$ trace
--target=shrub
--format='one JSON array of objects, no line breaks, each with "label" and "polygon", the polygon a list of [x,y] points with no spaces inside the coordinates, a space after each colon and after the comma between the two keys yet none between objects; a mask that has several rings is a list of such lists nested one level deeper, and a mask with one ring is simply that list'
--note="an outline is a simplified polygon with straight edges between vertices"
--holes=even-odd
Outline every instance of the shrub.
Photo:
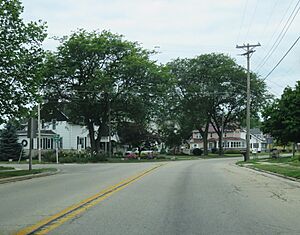
[{"label": "shrub", "polygon": [[212,148],[211,151],[214,155],[215,154],[218,152],[218,149],[216,148]]},{"label": "shrub", "polygon": [[[91,162],[93,163],[106,161],[107,159],[107,155],[99,153],[97,154],[92,154],[85,152],[79,152],[69,151],[71,152],[60,151],[58,156],[59,158],[59,162],[62,163],[86,163]],[[51,151],[50,151],[43,153],[43,158],[42,156],[43,161],[48,162],[56,162],[56,157],[55,152]]]},{"label": "shrub", "polygon": [[123,156],[123,152],[119,151],[114,153],[114,157],[118,158],[122,158]]},{"label": "shrub", "polygon": [[197,156],[201,156],[203,152],[201,149],[197,148],[193,149],[193,154]]},{"label": "shrub", "polygon": [[225,150],[224,153],[227,154],[241,154],[241,151],[239,150]]},{"label": "shrub", "polygon": [[108,156],[106,155],[108,154],[99,153],[98,154],[92,155],[89,157],[89,161],[87,162],[91,162],[93,163],[107,161]]},{"label": "shrub", "polygon": [[42,154],[42,158],[43,162],[56,162],[56,158],[55,153],[54,151],[46,151],[48,152],[43,152]]},{"label": "shrub", "polygon": [[165,148],[163,148],[160,150],[160,154],[166,154],[167,152]]}]

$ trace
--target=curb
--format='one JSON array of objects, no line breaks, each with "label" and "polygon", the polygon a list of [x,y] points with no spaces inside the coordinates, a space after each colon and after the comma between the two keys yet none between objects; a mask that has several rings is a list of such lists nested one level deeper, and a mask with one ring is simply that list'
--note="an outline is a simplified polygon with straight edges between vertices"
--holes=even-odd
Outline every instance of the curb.
[{"label": "curb", "polygon": [[286,179],[296,182],[300,183],[300,179],[295,178],[287,176],[272,172],[263,170],[258,168],[247,166],[241,166],[244,167],[248,169],[260,172],[271,175]]},{"label": "curb", "polygon": [[38,178],[52,175],[58,174],[60,171],[58,168],[56,171],[52,172],[48,172],[36,174],[27,175],[23,176],[12,177],[1,179],[0,180],[0,184],[3,184],[13,182],[21,181],[34,178]]}]

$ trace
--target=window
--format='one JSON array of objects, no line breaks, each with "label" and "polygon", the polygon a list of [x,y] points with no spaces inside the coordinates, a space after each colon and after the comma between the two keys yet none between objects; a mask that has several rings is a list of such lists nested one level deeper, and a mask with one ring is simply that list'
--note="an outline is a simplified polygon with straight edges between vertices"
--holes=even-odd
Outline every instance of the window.
[{"label": "window", "polygon": [[253,148],[259,148],[259,143],[253,143]]},{"label": "window", "polygon": [[63,138],[61,136],[59,143],[59,148],[62,149],[63,149]]},{"label": "window", "polygon": [[83,149],[84,147],[84,138],[82,137],[77,136],[77,149]]},{"label": "window", "polygon": [[52,129],[55,130],[56,128],[56,119],[52,119]]}]

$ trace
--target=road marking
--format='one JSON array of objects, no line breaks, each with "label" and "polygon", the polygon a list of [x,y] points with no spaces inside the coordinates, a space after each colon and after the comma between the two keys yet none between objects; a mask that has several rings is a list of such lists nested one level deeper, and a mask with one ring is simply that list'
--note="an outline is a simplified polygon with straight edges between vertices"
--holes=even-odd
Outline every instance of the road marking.
[{"label": "road marking", "polygon": [[46,234],[56,228],[80,214],[84,212],[110,196],[115,193],[125,188],[132,183],[143,177],[148,174],[152,171],[166,164],[160,164],[153,167],[118,183],[84,200],[61,211],[56,214],[37,223],[31,226],[25,228],[17,232],[16,235],[30,235],[34,234],[39,235]]}]

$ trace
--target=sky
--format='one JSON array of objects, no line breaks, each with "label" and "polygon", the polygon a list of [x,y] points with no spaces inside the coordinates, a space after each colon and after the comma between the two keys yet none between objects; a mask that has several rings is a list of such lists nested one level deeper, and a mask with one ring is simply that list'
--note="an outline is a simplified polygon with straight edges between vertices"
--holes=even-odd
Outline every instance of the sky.
[{"label": "sky", "polygon": [[[203,53],[223,53],[232,57],[242,66],[246,66],[246,57],[238,55],[245,51],[236,48],[236,45],[242,45],[247,43],[254,44],[261,43],[260,47],[255,48],[256,52],[251,56],[251,70],[263,78],[267,75],[288,50],[300,35],[300,12],[296,14],[300,7],[300,0],[209,0],[110,0],[23,0],[24,11],[23,17],[26,22],[41,20],[48,24],[48,37],[44,44],[45,49],[55,50],[58,44],[52,37],[68,35],[80,28],[90,31],[95,30],[105,30],[124,35],[125,39],[139,42],[143,47],[151,50],[155,49],[159,52],[152,58],[161,63],[165,63],[177,58],[192,58]],[[293,87],[300,78],[300,40],[281,63],[266,80],[269,91],[276,96],[280,96],[287,85]],[[288,25],[289,27],[279,45],[275,47],[276,43]],[[264,59],[272,48],[276,48],[267,61],[263,63]]]}]

